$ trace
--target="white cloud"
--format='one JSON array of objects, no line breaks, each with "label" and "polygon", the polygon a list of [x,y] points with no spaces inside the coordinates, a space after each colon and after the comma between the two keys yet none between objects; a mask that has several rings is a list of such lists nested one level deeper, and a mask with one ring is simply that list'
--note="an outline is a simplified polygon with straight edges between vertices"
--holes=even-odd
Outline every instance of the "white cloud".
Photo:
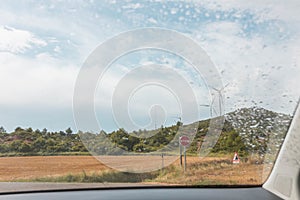
[{"label": "white cloud", "polygon": [[[78,71],[78,60],[83,61],[90,52],[101,42],[123,31],[130,29],[144,27],[148,22],[155,23],[158,27],[180,29],[181,25],[185,27],[186,33],[201,44],[216,65],[222,75],[223,83],[230,83],[225,92],[229,98],[226,104],[232,107],[250,106],[252,100],[264,102],[264,106],[270,105],[274,108],[286,107],[280,110],[292,110],[299,95],[298,83],[300,71],[299,48],[299,9],[300,2],[295,0],[286,2],[269,0],[240,1],[226,0],[214,1],[209,0],[200,2],[197,13],[193,13],[193,9],[184,6],[186,15],[180,16],[183,22],[173,21],[170,16],[170,21],[158,20],[157,16],[150,13],[140,13],[145,3],[128,3],[126,10],[127,18],[123,20],[117,13],[97,12],[88,9],[90,5],[75,2],[74,5],[60,3],[56,5],[57,9],[48,10],[47,5],[27,9],[33,5],[25,3],[18,8],[12,5],[0,8],[0,23],[9,26],[0,26],[0,89],[1,93],[0,106],[34,107],[38,105],[46,107],[72,107],[73,88]],[[106,74],[102,81],[101,96],[96,92],[96,103],[109,109],[114,89],[118,84],[123,75],[129,72],[128,68],[119,65],[116,71]],[[248,37],[242,20],[250,20],[254,25],[266,22],[275,30],[256,30],[256,25]],[[188,71],[178,69],[178,73],[184,76],[188,83],[192,76]],[[292,37],[281,41],[273,36],[274,32]],[[222,14],[215,11],[224,11],[224,16],[235,12],[234,20],[222,18]],[[207,18],[202,22],[201,16],[202,8],[207,12]],[[171,11],[171,16],[180,15],[179,8]],[[55,59],[51,53],[68,56]],[[207,93],[207,87],[200,91],[192,85],[191,87],[201,93]],[[20,55],[29,50],[36,56]],[[49,49],[44,48],[42,53],[38,47],[46,46],[49,42]],[[149,64],[148,60],[141,59],[139,64]],[[133,81],[139,82],[143,77],[136,77]],[[291,105],[286,104],[290,99],[294,100]],[[192,13],[195,18],[188,18]],[[170,65],[175,65],[170,59]],[[71,9],[72,12],[63,12]],[[288,97],[281,98],[282,94]],[[159,95],[152,97],[158,99]]]},{"label": "white cloud", "polygon": [[129,4],[125,6],[122,6],[123,9],[134,9],[132,10],[144,7],[139,3],[134,3],[136,4]]},{"label": "white cloud", "polygon": [[46,42],[42,40],[37,38],[35,35],[28,31],[13,28],[5,26],[0,26],[0,39],[1,37],[0,44],[0,51],[5,51],[13,53],[22,53],[28,49],[32,48],[34,46],[44,46],[48,44]]},{"label": "white cloud", "polygon": [[278,19],[283,20],[286,22],[295,21],[299,21],[299,18],[295,17],[299,14],[300,4],[299,0],[290,0],[286,1],[278,0],[263,0],[265,1],[258,0],[254,0],[250,1],[246,0],[242,0],[238,1],[234,0],[206,0],[199,2],[193,0],[196,4],[200,4],[201,6],[214,11],[220,10],[229,12],[234,10],[238,11],[237,15],[238,13],[241,17],[245,12],[251,12],[255,14],[258,22],[262,20],[263,21],[273,19]]},{"label": "white cloud", "polygon": [[[300,92],[295,83],[300,78],[299,67],[299,46],[300,38],[276,40],[272,39],[272,33],[268,37],[262,36],[258,34],[252,37],[246,37],[241,34],[242,28],[240,23],[218,22],[208,24],[202,29],[206,31],[200,31],[194,32],[193,37],[197,39],[210,56],[222,75],[223,83],[230,83],[225,91],[227,98],[227,111],[235,109],[239,107],[252,106],[256,103],[259,106],[282,112],[291,113],[294,111]],[[287,94],[287,98],[283,98],[281,94]]]},{"label": "white cloud", "polygon": [[69,64],[65,64],[64,62],[57,60],[46,54],[40,54],[34,59],[30,59],[22,57],[9,53],[0,53],[0,89],[1,93],[0,104],[1,106],[18,107],[26,106],[33,107],[38,106],[43,106],[47,109],[52,108],[58,108],[71,107],[72,103],[72,97],[74,86],[78,71],[78,67]]}]

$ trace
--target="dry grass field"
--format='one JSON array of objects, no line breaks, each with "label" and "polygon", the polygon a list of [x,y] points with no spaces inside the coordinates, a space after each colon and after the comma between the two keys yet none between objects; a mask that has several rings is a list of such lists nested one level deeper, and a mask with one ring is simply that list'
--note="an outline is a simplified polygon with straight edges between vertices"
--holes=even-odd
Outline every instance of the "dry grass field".
[{"label": "dry grass field", "polygon": [[31,157],[0,157],[0,181],[12,181],[21,180],[32,179],[40,177],[55,176],[60,176],[65,175],[69,173],[73,173],[75,174],[82,173],[83,170],[88,172],[93,171],[99,171],[109,169],[104,165],[102,164],[92,156],[35,156]]},{"label": "dry grass field", "polygon": [[260,185],[265,182],[265,181],[272,169],[272,165],[254,164],[250,162],[237,164],[232,164],[230,158],[217,158],[211,157],[200,159],[197,157],[189,157],[188,162],[187,169],[185,173],[181,172],[181,168],[173,167],[178,165],[171,166],[172,170],[170,170],[163,176],[159,176],[156,180],[159,182],[167,183],[201,185]]},{"label": "dry grass field", "polygon": [[[141,181],[171,184],[220,185],[225,185],[229,184],[234,185],[255,185],[262,184],[270,171],[272,166],[257,164],[248,163],[232,164],[229,158],[221,158],[209,157],[201,159],[198,157],[187,157],[187,169],[185,174],[180,166],[178,159],[174,162],[174,157],[164,157],[164,163],[166,166],[169,161],[174,163],[162,170],[157,171],[155,176],[152,175],[150,179],[146,176]],[[114,174],[119,173],[103,164],[95,158],[91,156],[36,156],[32,157],[0,157],[0,181],[33,181],[37,180],[52,181],[63,181],[66,179],[59,179],[59,177],[70,176],[76,177],[70,180],[77,182],[76,176],[100,176],[105,172],[108,177],[110,172]],[[145,169],[157,166],[161,166],[161,157],[157,156],[146,157],[136,156],[107,156],[105,162],[115,166],[119,163],[118,169],[126,169],[133,167],[136,169]],[[126,182],[126,177],[123,179],[119,182]],[[92,181],[83,181],[86,182],[94,182]]]}]

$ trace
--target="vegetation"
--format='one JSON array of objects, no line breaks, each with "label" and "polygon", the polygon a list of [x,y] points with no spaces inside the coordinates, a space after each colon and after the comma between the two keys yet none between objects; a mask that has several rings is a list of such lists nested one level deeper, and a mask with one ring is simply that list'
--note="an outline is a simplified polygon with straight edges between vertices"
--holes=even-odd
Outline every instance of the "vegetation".
[{"label": "vegetation", "polygon": [[230,156],[219,158],[208,157],[204,159],[200,159],[197,157],[188,157],[187,166],[185,173],[183,173],[183,168],[179,165],[178,161],[162,169],[151,172],[141,173],[133,173],[116,171],[111,169],[100,171],[88,171],[82,170],[82,172],[76,173],[70,172],[64,175],[54,176],[46,176],[29,179],[18,179],[18,181],[50,182],[72,182],[93,183],[97,182],[104,183],[122,182],[123,183],[141,183],[139,182],[150,183],[175,184],[182,185],[204,186],[211,185],[258,185],[262,183],[269,173],[270,169],[264,169],[264,165],[260,164],[254,164],[250,161],[241,163],[237,165],[232,164]]},{"label": "vegetation", "polygon": [[[132,133],[127,133],[124,129],[120,129],[109,134],[102,132],[100,134],[96,134],[79,132],[73,134],[71,129],[69,127],[66,131],[52,132],[48,132],[45,128],[41,131],[37,129],[34,131],[30,128],[24,129],[18,126],[13,133],[6,133],[3,129],[0,133],[0,155],[5,156],[43,155],[85,155],[89,153],[80,138],[84,138],[84,141],[93,141],[85,143],[94,151],[99,154],[118,154],[116,146],[126,151],[133,152],[150,152],[155,151],[165,146],[173,140],[180,125],[175,125],[170,127],[162,127],[154,134],[150,137],[146,138],[142,136],[148,132],[146,131],[140,131]],[[220,139],[212,152],[229,153],[236,151],[244,151],[245,147],[239,135],[231,128],[228,130],[224,130]],[[207,132],[209,120],[200,122],[197,134],[188,151],[191,154],[196,154],[199,148],[199,144],[203,141],[206,130]],[[105,138],[109,138],[113,145],[109,146],[102,144],[105,142]]]},{"label": "vegetation", "polygon": [[[180,121],[175,125],[168,127],[162,127],[156,130],[140,130],[129,133],[122,129],[108,133],[102,131],[98,134],[84,132],[73,133],[70,127],[64,131],[50,132],[46,129],[40,130],[34,130],[31,128],[25,128],[18,127],[11,133],[7,133],[3,127],[0,127],[0,156],[37,155],[88,155],[88,149],[99,155],[119,155],[125,152],[140,152],[147,153],[157,151],[170,143],[174,146],[178,145],[178,132],[179,128],[185,132],[196,129],[197,131],[193,140],[188,149],[187,153],[194,155],[198,153],[201,145],[208,131],[210,120],[204,120],[188,125],[182,125]],[[220,136],[216,144],[210,152],[213,154],[225,155],[229,153],[238,152],[240,156],[246,156],[250,154],[256,154],[263,155],[269,151],[276,152],[279,148],[281,142],[284,137],[291,119],[289,116],[262,109],[254,108],[243,109],[227,114],[225,122]],[[272,145],[267,146],[268,142]]]},{"label": "vegetation", "polygon": [[0,127],[0,155],[5,156],[35,155],[63,155],[68,154],[72,155],[81,154],[87,154],[87,150],[82,143],[78,134],[72,134],[72,131],[69,127],[66,131],[52,132],[48,132],[47,129],[39,130],[38,129],[34,131],[30,128],[25,129],[18,127],[11,133],[6,133],[5,129],[2,126],[2,130]]},{"label": "vegetation", "polygon": [[55,177],[42,177],[33,179],[32,181],[39,182],[80,182],[87,183],[96,182],[100,182],[102,183],[107,182],[111,183],[116,182],[136,183],[143,182],[151,180],[155,178],[159,175],[159,171],[146,173],[134,173],[124,172],[109,170],[101,172],[95,172],[88,174],[83,169],[82,173],[76,174],[68,173],[67,175]]}]

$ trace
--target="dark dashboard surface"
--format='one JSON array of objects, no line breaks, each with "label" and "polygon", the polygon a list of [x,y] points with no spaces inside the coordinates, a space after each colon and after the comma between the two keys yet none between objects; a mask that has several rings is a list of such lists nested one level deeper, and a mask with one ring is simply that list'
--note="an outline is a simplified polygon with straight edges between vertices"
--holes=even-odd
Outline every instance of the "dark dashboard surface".
[{"label": "dark dashboard surface", "polygon": [[136,200],[134,199],[153,200],[162,199],[166,200],[170,199],[175,200],[185,200],[194,199],[209,200],[213,199],[228,200],[261,200],[279,200],[280,198],[261,188],[226,188],[222,189],[216,188],[209,189],[209,188],[145,188],[139,188],[137,189],[116,189],[94,190],[72,191],[48,192],[16,194],[12,194],[0,195],[0,200],[41,200],[39,199],[46,200],[54,199],[59,200],[79,200],[83,199],[90,200],[106,199],[115,200]]}]

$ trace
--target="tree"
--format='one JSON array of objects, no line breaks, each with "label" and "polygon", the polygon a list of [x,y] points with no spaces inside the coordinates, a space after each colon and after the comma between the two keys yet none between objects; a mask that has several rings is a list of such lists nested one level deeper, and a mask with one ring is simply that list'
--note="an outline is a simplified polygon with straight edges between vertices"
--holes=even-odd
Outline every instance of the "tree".
[{"label": "tree", "polygon": [[67,133],[67,135],[71,135],[73,131],[72,131],[70,127],[68,129],[67,128],[65,132]]},{"label": "tree", "polygon": [[31,152],[32,148],[32,146],[27,143],[23,142],[22,142],[19,148],[19,151],[25,153]]},{"label": "tree", "polygon": [[45,149],[46,140],[41,136],[37,138],[33,143],[33,149],[35,152],[44,151],[45,151],[46,147]]},{"label": "tree", "polygon": [[2,125],[0,128],[0,133],[6,133],[6,131]]},{"label": "tree", "polygon": [[31,133],[32,131],[33,133],[33,129],[30,127],[26,129],[26,131]]},{"label": "tree", "polygon": [[47,129],[45,127],[42,131],[42,134],[45,134],[43,135],[47,134]]},{"label": "tree", "polygon": [[6,145],[8,144],[0,144],[0,153],[7,153],[9,150],[8,146]]},{"label": "tree", "polygon": [[40,134],[41,132],[38,128],[37,130],[36,128],[35,133]]},{"label": "tree", "polygon": [[15,132],[19,132],[25,130],[20,127],[17,127],[15,130]]},{"label": "tree", "polygon": [[15,140],[10,144],[10,148],[9,149],[13,152],[18,152],[19,150],[20,145],[21,147],[22,141],[20,140]]}]

